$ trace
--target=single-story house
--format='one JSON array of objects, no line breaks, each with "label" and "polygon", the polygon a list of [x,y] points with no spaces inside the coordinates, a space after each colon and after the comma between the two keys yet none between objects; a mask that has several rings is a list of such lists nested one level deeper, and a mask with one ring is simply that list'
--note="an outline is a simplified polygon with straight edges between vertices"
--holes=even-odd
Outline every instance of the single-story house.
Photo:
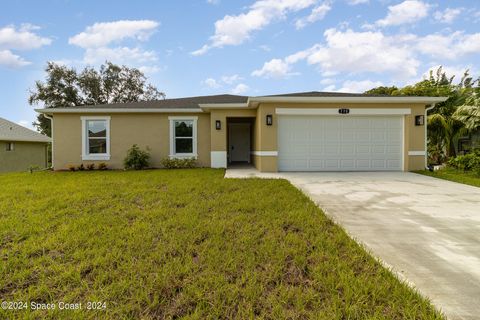
[{"label": "single-story house", "polygon": [[426,111],[437,103],[445,101],[444,97],[400,97],[357,94],[317,92],[298,93],[253,97],[234,95],[216,95],[131,103],[40,109],[36,110],[52,120],[53,154],[53,167],[57,170],[65,169],[70,165],[104,162],[111,168],[121,168],[128,149],[134,144],[150,149],[152,167],[160,167],[161,159],[167,157],[176,158],[195,157],[201,167],[223,168],[236,163],[250,163],[262,172],[291,171],[408,171],[426,168]]},{"label": "single-story house", "polygon": [[48,144],[52,141],[49,137],[2,118],[0,118],[0,172],[27,171],[32,165],[41,168],[46,168],[48,164]]}]

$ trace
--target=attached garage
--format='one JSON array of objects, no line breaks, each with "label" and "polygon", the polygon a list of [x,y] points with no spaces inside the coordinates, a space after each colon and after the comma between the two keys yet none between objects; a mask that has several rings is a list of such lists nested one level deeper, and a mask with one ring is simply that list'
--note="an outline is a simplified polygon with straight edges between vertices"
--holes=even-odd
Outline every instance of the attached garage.
[{"label": "attached garage", "polygon": [[395,114],[391,115],[379,115],[357,114],[338,115],[338,109],[336,115],[300,115],[278,114],[278,171],[402,171],[404,155],[404,115]]}]

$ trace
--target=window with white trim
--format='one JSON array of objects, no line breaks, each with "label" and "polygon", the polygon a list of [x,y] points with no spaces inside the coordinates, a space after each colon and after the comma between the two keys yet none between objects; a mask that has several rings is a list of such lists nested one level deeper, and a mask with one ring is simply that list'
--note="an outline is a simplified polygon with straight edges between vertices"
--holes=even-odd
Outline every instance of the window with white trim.
[{"label": "window with white trim", "polygon": [[170,123],[170,157],[197,157],[197,117],[169,117]]},{"label": "window with white trim", "polygon": [[82,160],[110,160],[110,117],[82,117]]},{"label": "window with white trim", "polygon": [[12,142],[6,142],[6,151],[14,151],[14,143]]}]

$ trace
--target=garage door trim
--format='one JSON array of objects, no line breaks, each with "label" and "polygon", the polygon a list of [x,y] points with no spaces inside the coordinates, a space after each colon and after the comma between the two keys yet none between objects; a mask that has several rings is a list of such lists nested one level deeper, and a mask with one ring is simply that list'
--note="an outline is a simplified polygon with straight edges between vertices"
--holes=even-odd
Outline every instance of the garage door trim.
[{"label": "garage door trim", "polygon": [[[339,115],[339,108],[276,108],[275,113],[279,115]],[[409,108],[351,108],[349,114],[344,115],[346,118],[350,115],[407,115],[411,114],[411,109]]]}]

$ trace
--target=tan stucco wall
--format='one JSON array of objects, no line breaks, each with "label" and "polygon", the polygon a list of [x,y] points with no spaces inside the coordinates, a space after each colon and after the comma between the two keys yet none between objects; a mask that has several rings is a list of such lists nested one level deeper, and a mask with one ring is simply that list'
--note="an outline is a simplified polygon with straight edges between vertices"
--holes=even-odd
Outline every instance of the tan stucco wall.
[{"label": "tan stucco wall", "polygon": [[14,143],[14,151],[6,151],[6,141],[0,141],[0,172],[6,172],[27,171],[30,166],[37,166],[42,169],[46,167],[47,163],[46,155],[47,157],[47,144],[39,142],[20,142],[10,141]]},{"label": "tan stucco wall", "polygon": [[[424,115],[425,106],[421,104],[416,105],[398,104],[346,104],[324,103],[320,104],[302,103],[261,103],[257,109],[229,110],[212,110],[208,113],[190,114],[198,117],[197,148],[199,165],[207,167],[211,166],[210,157],[210,151],[216,151],[227,152],[227,118],[251,117],[256,119],[253,132],[254,136],[252,150],[257,151],[278,151],[277,142],[278,118],[274,111],[277,108],[411,108],[411,114],[405,116],[404,149],[404,165],[407,170],[418,170],[424,168],[424,156],[408,156],[408,151],[425,151],[425,127],[414,125],[415,115]],[[170,139],[168,116],[189,116],[189,114],[147,114],[133,113],[130,114],[111,114],[111,160],[95,162],[106,162],[110,168],[118,169],[123,168],[123,160],[127,151],[133,144],[138,144],[141,148],[150,147],[152,167],[160,167],[160,160],[169,155],[169,147]],[[53,133],[54,142],[53,151],[55,169],[65,169],[71,164],[90,163],[96,161],[82,161],[81,156],[82,150],[81,137],[82,133],[81,122],[81,116],[89,114],[55,114],[54,119]],[[273,172],[278,170],[276,156],[256,156],[252,157],[255,165],[260,171]],[[271,114],[273,118],[273,126],[267,126],[265,122],[266,114]],[[215,130],[215,120],[220,120],[222,124],[221,130]]]},{"label": "tan stucco wall", "polygon": [[[98,161],[82,160],[82,128],[81,116],[86,116],[90,114],[54,114],[53,137],[54,141],[53,145],[54,165],[55,170],[67,169],[69,165],[74,165],[104,162],[112,169],[122,169],[127,150],[135,143],[143,149],[149,147],[151,156],[150,163],[151,167],[161,167],[160,160],[169,156],[170,148],[169,116],[198,116],[197,129],[197,143],[198,165],[204,167],[210,166],[210,114],[173,114],[133,113],[131,114],[110,114],[110,145],[111,159],[107,161]],[[94,116],[103,116],[98,113]]]},{"label": "tan stucco wall", "polygon": [[[256,151],[278,151],[277,141],[278,117],[275,113],[275,108],[332,108],[336,109],[341,108],[384,108],[388,109],[393,108],[411,108],[411,114],[405,116],[404,149],[404,166],[407,171],[420,170],[424,168],[424,156],[408,156],[408,151],[425,151],[425,126],[415,126],[414,120],[416,115],[424,115],[425,107],[423,104],[375,104],[323,103],[319,104],[307,103],[261,103],[257,110],[257,118],[255,130]],[[269,156],[265,157],[257,157],[256,166],[260,171],[273,172],[278,171],[276,157]],[[273,115],[273,125],[268,127],[265,123],[266,115]]]}]

